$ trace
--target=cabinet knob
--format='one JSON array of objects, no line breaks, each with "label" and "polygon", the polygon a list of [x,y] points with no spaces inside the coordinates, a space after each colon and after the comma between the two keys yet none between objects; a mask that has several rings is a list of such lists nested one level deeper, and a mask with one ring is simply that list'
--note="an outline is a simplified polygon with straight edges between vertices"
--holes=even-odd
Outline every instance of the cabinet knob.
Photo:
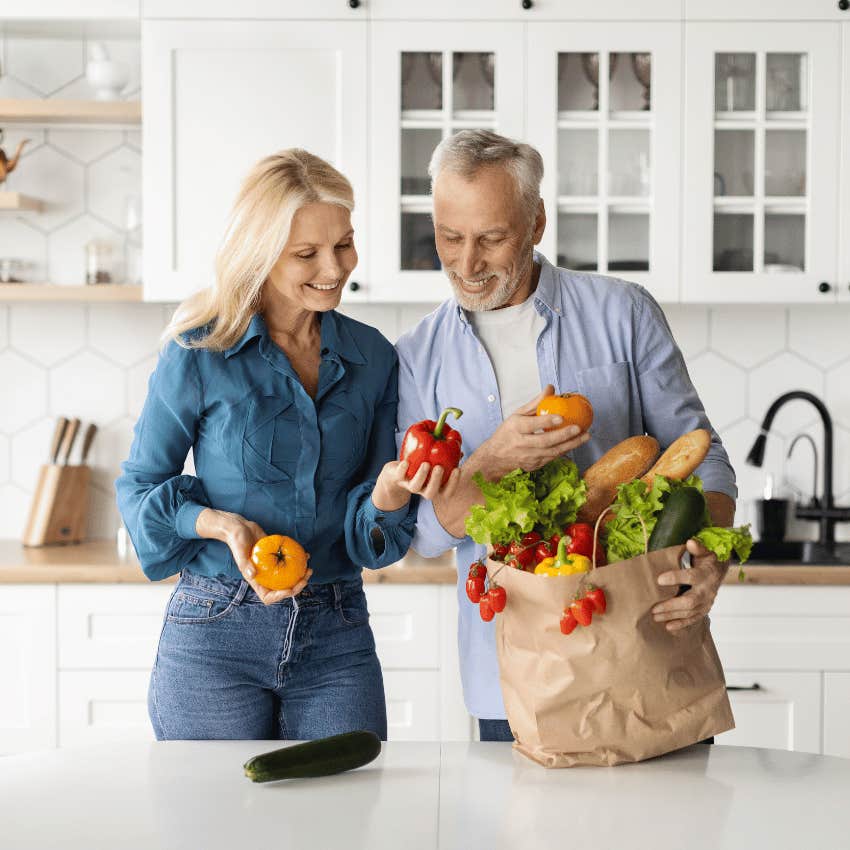
[{"label": "cabinet knob", "polygon": [[348,0],[348,4],[351,9],[355,9],[359,8],[360,4],[360,0]]},{"label": "cabinet knob", "polygon": [[[350,281],[349,286],[350,290],[354,292],[358,291],[361,287],[359,283],[355,281]],[[351,2],[356,2],[356,0],[351,0]]]},{"label": "cabinet knob", "polygon": [[850,0],[839,0],[838,4],[838,8],[842,11],[847,11],[850,6]]},{"label": "cabinet knob", "polygon": [[825,281],[819,282],[818,289],[820,293],[826,293],[830,292],[832,288],[830,284]]},{"label": "cabinet knob", "polygon": [[[524,10],[528,10],[532,8],[533,4],[533,0],[522,0],[521,6]],[[846,2],[850,2],[850,0],[843,0]]]}]

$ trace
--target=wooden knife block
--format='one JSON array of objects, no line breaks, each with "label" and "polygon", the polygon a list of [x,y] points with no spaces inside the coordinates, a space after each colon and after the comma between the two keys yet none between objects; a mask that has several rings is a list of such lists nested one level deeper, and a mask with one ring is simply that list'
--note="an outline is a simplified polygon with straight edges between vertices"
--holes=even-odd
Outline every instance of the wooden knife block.
[{"label": "wooden knife block", "polygon": [[87,465],[67,465],[47,464],[41,466],[38,479],[22,541],[24,546],[39,546],[63,543],[80,543],[85,537],[88,516],[90,469]]}]

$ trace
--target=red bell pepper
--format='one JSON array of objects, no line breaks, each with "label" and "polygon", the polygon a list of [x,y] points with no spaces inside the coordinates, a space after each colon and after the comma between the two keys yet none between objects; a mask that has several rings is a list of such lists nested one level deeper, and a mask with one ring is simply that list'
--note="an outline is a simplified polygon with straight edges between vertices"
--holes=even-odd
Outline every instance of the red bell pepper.
[{"label": "red bell pepper", "polygon": [[[567,554],[581,554],[593,560],[593,526],[587,523],[573,523],[564,529],[564,534],[568,539]],[[597,539],[596,550],[596,563],[598,567],[606,564],[604,550]]]},{"label": "red bell pepper", "polygon": [[458,465],[462,456],[460,433],[446,425],[446,419],[450,413],[459,419],[462,415],[462,411],[451,406],[443,411],[438,421],[426,420],[410,425],[403,440],[399,460],[407,460],[409,464],[406,479],[412,479],[423,462],[431,464],[432,468],[438,465],[444,469],[443,485],[447,481],[450,474]]}]

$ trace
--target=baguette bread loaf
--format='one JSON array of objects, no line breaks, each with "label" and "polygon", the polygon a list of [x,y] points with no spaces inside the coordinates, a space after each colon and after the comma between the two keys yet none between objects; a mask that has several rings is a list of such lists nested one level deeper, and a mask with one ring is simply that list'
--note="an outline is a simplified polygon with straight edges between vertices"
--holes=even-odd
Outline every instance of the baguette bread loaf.
[{"label": "baguette bread loaf", "polygon": [[659,474],[671,479],[680,481],[685,479],[695,471],[707,455],[711,442],[711,434],[705,429],[697,429],[683,435],[674,441],[662,454],[655,464],[642,476],[642,480],[651,486],[655,475]]},{"label": "baguette bread loaf", "polygon": [[650,436],[635,436],[618,443],[584,472],[583,477],[587,485],[587,500],[578,513],[578,521],[593,523],[598,517],[615,499],[618,485],[625,483],[639,477],[651,466],[658,456],[660,448],[656,439]]}]

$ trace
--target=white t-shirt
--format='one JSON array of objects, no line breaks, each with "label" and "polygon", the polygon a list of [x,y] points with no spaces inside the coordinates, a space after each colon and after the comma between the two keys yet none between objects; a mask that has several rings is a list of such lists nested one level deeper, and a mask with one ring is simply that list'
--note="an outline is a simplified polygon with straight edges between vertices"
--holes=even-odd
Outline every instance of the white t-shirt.
[{"label": "white t-shirt", "polygon": [[546,324],[544,317],[536,311],[533,293],[527,300],[518,305],[485,311],[467,311],[468,318],[491,360],[498,385],[503,419],[534,398],[541,391],[537,352],[537,341]]}]

